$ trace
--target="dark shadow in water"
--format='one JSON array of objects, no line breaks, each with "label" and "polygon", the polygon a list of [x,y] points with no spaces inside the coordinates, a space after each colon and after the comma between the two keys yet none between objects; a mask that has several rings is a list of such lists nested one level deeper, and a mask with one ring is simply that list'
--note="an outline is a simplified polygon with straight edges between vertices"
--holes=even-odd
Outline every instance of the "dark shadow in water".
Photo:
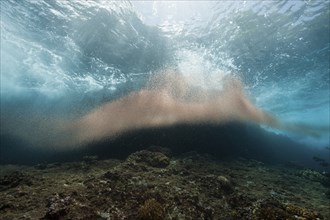
[{"label": "dark shadow in water", "polygon": [[0,161],[1,164],[31,164],[72,161],[80,161],[84,155],[96,155],[101,159],[114,158],[125,159],[130,153],[153,146],[169,147],[175,156],[190,151],[196,151],[200,153],[208,153],[220,160],[233,159],[241,157],[258,160],[267,163],[289,163],[293,165],[318,169],[323,171],[330,168],[321,167],[313,160],[313,156],[328,155],[329,151],[327,149],[313,148],[291,141],[289,138],[268,132],[254,125],[238,124],[232,123],[221,126],[209,125],[180,125],[171,127],[147,129],[127,133],[113,140],[107,140],[90,144],[84,147],[60,152],[51,149],[47,149],[34,148],[16,139],[6,136],[1,136]]}]

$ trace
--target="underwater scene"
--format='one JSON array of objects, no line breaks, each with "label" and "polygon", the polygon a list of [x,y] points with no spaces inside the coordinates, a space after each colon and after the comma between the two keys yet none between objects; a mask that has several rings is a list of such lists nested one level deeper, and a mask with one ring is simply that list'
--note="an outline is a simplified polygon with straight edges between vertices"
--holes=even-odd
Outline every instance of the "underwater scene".
[{"label": "underwater scene", "polygon": [[330,63],[330,0],[216,1],[118,1],[96,0],[1,0],[1,66],[0,197],[0,220],[25,219],[124,219],[151,220],[172,219],[295,220],[330,219]]}]

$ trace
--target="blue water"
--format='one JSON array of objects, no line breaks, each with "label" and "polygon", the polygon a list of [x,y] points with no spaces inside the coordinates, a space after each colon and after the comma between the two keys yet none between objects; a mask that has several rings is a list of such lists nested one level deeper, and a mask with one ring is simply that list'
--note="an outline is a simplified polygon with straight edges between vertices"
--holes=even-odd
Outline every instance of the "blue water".
[{"label": "blue water", "polygon": [[[90,1],[36,1],[3,0],[1,6],[1,119],[7,119],[11,117],[27,117],[28,113],[47,115],[66,117],[82,114],[101,104],[143,87],[147,78],[159,70],[174,67],[179,68],[194,84],[206,87],[221,87],[219,80],[223,75],[238,75],[243,79],[247,92],[256,105],[274,114],[285,121],[308,124],[320,130],[320,137],[310,137],[305,135],[264,128],[270,132],[280,133],[298,142],[317,147],[329,147],[329,44],[329,22],[330,10],[329,1],[217,1],[186,2],[182,1],[146,2],[134,1],[130,2]],[[1,132],[6,134],[7,128],[2,123]]]}]

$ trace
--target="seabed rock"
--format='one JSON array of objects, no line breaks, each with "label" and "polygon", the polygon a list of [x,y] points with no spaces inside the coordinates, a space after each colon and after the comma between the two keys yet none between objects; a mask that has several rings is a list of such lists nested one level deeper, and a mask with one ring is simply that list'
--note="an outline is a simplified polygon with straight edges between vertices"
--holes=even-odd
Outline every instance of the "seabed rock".
[{"label": "seabed rock", "polygon": [[161,204],[154,199],[149,199],[144,202],[144,204],[139,208],[138,213],[138,219],[143,220],[161,220],[165,219],[165,213],[163,208]]},{"label": "seabed rock", "polygon": [[161,152],[156,152],[147,150],[143,150],[132,154],[127,158],[127,162],[143,163],[149,166],[153,167],[162,168],[167,167],[170,163],[170,159],[166,155]]},{"label": "seabed rock", "polygon": [[0,191],[5,190],[9,188],[13,188],[18,186],[24,184],[29,186],[33,184],[31,178],[32,180],[32,177],[23,173],[19,171],[15,171],[7,175],[0,177]]},{"label": "seabed rock", "polygon": [[296,205],[290,204],[286,205],[276,200],[272,199],[268,199],[266,200],[261,202],[256,212],[257,214],[257,218],[260,219],[275,220],[279,219],[296,220],[296,219],[303,220],[312,220],[323,219],[323,218],[318,212],[312,211],[302,207]]},{"label": "seabed rock", "polygon": [[[189,153],[176,157],[160,147],[153,147],[130,154],[126,160],[98,160],[90,158],[77,162],[63,163],[59,166],[48,166],[41,170],[33,167],[13,166],[0,166],[0,220],[25,219],[81,219],[91,220],[98,219],[102,220],[111,219],[143,220],[202,219],[222,219],[259,220],[286,219],[291,220],[330,219],[327,193],[330,189],[316,181],[311,181],[304,176],[296,174],[304,171],[299,168],[269,165],[247,160],[218,161],[207,155],[201,155],[196,152]],[[81,166],[82,163],[87,165],[88,170]]]},{"label": "seabed rock", "polygon": [[64,197],[59,195],[60,194],[55,194],[54,196],[49,199],[47,206],[48,209],[46,214],[42,219],[41,217],[42,220],[51,219],[61,219],[66,215],[67,215],[69,211],[69,206],[71,202],[72,204],[72,198],[69,196]]}]

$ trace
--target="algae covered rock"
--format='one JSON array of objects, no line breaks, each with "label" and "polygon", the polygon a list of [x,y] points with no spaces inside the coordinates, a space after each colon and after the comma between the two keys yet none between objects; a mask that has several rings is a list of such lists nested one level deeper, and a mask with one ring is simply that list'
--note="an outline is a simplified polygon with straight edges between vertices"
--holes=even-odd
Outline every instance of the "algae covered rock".
[{"label": "algae covered rock", "polygon": [[45,215],[42,219],[44,220],[49,219],[60,219],[67,215],[69,211],[69,204],[72,203],[72,200],[70,196],[65,196],[65,197],[62,195],[56,194],[49,198],[47,205],[48,209]]},{"label": "algae covered rock", "polygon": [[301,219],[323,219],[323,218],[319,213],[315,211],[307,210],[307,209],[296,205],[290,204],[289,203],[286,207],[287,212],[294,215],[294,216],[298,216]]},{"label": "algae covered rock", "polygon": [[161,204],[154,199],[149,199],[144,202],[144,204],[139,208],[138,213],[138,219],[143,220],[161,220],[165,219],[165,213],[163,208]]},{"label": "algae covered rock", "polygon": [[126,161],[128,162],[143,163],[144,163],[149,166],[153,167],[162,168],[167,167],[170,163],[170,159],[164,154],[160,152],[154,152],[146,150],[142,150],[132,154],[128,157]]},{"label": "algae covered rock", "polygon": [[100,219],[94,207],[88,203],[85,204],[86,197],[85,199],[83,195],[79,195],[76,191],[68,194],[64,193],[55,193],[48,199],[46,207],[47,207],[47,211],[43,217],[39,220],[47,220],[68,219]]},{"label": "algae covered rock", "polygon": [[293,220],[297,219],[304,220],[309,220],[313,219],[318,220],[323,219],[323,218],[319,213],[314,211],[308,210],[307,209],[296,205],[290,204],[286,205],[274,199],[266,199],[260,203],[260,205],[256,213],[257,213],[257,219],[266,219],[273,220],[282,219]]},{"label": "algae covered rock", "polygon": [[13,188],[19,185],[23,185],[24,184],[30,186],[32,185],[32,177],[28,175],[19,171],[15,171],[7,175],[0,177],[0,191],[10,188]]},{"label": "algae covered rock", "polygon": [[330,178],[328,176],[321,173],[320,172],[308,169],[300,171],[299,175],[304,178],[315,182],[319,182],[326,185],[330,185],[329,182],[330,182]]},{"label": "algae covered rock", "polygon": [[153,152],[159,152],[164,154],[165,156],[170,157],[172,156],[172,152],[171,149],[159,146],[151,145],[153,146],[148,147],[146,150]]},{"label": "algae covered rock", "polygon": [[200,178],[200,180],[201,186],[206,189],[214,196],[216,196],[220,198],[224,195],[228,195],[233,193],[234,191],[234,185],[230,179],[226,177],[221,175],[220,176],[212,175],[207,175]]},{"label": "algae covered rock", "polygon": [[218,182],[223,191],[224,191],[228,193],[232,193],[234,190],[234,188],[232,183],[227,177],[220,175],[222,176],[218,176],[217,179]]}]

